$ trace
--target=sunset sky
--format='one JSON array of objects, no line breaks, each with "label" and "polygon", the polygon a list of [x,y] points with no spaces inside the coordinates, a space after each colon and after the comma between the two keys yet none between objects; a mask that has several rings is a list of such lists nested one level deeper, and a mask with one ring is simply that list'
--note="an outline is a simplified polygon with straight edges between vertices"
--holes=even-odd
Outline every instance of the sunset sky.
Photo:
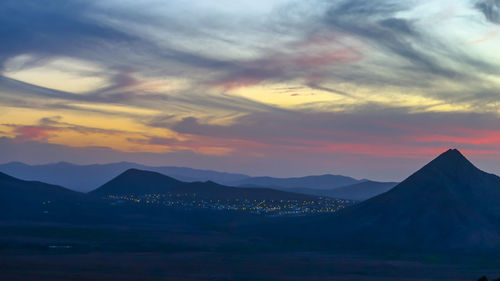
[{"label": "sunset sky", "polygon": [[259,175],[290,176],[330,173],[382,180],[400,180],[447,148],[457,148],[486,171],[500,173],[500,0],[344,0],[256,0],[250,1],[210,0],[128,1],[1,0],[0,8],[0,162],[45,163],[63,161],[78,163],[101,163],[129,161],[153,165],[174,165]]}]

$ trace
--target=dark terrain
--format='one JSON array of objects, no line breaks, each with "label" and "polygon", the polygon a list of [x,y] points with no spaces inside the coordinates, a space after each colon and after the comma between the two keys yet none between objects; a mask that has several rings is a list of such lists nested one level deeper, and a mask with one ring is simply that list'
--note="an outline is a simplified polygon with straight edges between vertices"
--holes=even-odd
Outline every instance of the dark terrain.
[{"label": "dark terrain", "polygon": [[338,175],[325,175],[288,178],[258,177],[251,177],[247,175],[195,169],[183,167],[172,167],[168,166],[162,167],[148,166],[135,163],[123,162],[106,164],[78,165],[64,162],[40,165],[30,165],[17,162],[0,164],[0,171],[20,179],[39,181],[62,186],[75,191],[88,192],[102,185],[128,170],[140,170],[161,173],[182,182],[202,182],[209,181],[228,186],[256,188],[269,188],[291,192],[334,198],[353,200],[365,200],[387,191],[398,183],[391,182],[379,182],[367,180],[359,180],[349,177]]},{"label": "dark terrain", "polygon": [[110,195],[133,195],[156,194],[172,193],[179,194],[184,193],[193,194],[206,199],[234,199],[238,198],[245,199],[264,199],[271,200],[304,199],[302,200],[317,198],[317,196],[306,195],[282,191],[266,188],[238,188],[221,185],[210,181],[204,182],[183,182],[159,173],[134,169],[129,169],[117,177],[100,187],[89,193],[91,195],[105,196]]},{"label": "dark terrain", "polygon": [[100,186],[127,170],[134,169],[151,171],[164,174],[181,181],[187,182],[206,181],[212,181],[223,185],[236,186],[269,187],[294,188],[306,188],[329,189],[362,182],[353,178],[339,175],[327,175],[292,178],[252,177],[247,175],[195,169],[183,167],[173,167],[169,166],[161,167],[143,165],[135,163],[124,162],[105,164],[79,165],[63,162],[51,164],[37,165],[32,165],[16,162],[10,162],[12,163],[0,164],[0,172],[2,172],[24,180],[36,180],[63,186],[77,191],[86,192],[90,191],[97,186]]},{"label": "dark terrain", "polygon": [[343,225],[342,234],[338,234],[351,240],[369,246],[407,248],[412,246],[421,249],[466,250],[484,250],[499,249],[500,241],[500,177],[481,171],[470,162],[457,150],[449,150],[438,157],[388,192],[371,199],[349,209],[341,216],[325,221],[330,223]]},{"label": "dark terrain", "polygon": [[82,194],[57,186],[19,180],[0,173],[0,280],[9,280],[451,280],[476,280],[485,274],[492,279],[500,277],[500,223],[499,218],[500,178],[480,171],[456,150],[449,150],[388,192],[338,212],[293,216],[276,216],[256,215],[243,209],[234,210],[172,207],[164,204],[141,204],[121,200],[109,199],[109,195],[136,196],[152,193],[162,194],[195,193],[207,200],[226,197],[234,199],[272,197],[278,201],[297,200],[318,200],[305,195],[265,189],[243,189],[224,186],[209,182],[185,183],[160,174],[135,170],[128,171],[90,194]]}]

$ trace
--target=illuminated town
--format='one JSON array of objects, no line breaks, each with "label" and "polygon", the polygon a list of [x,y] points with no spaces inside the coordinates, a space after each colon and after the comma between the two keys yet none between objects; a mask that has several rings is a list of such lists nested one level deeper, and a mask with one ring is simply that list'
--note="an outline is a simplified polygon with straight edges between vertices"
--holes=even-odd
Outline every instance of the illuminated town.
[{"label": "illuminated town", "polygon": [[129,203],[153,205],[166,207],[188,209],[209,209],[225,211],[240,211],[247,212],[258,215],[275,216],[288,216],[311,215],[325,213],[334,213],[348,206],[356,203],[357,201],[319,197],[314,200],[257,200],[241,199],[237,198],[233,199],[218,199],[220,200],[201,198],[195,193],[188,193],[176,194],[169,193],[165,194],[149,194],[137,196],[138,195],[108,195],[107,199],[112,201],[112,205]]}]

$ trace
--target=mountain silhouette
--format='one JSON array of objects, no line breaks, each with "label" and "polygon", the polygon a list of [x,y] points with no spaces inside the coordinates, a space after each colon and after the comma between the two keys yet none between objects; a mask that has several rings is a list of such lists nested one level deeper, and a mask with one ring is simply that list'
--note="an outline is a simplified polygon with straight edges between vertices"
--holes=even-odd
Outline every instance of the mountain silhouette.
[{"label": "mountain silhouette", "polygon": [[345,199],[352,200],[363,201],[374,197],[388,191],[397,185],[399,183],[393,182],[377,182],[368,180],[362,182],[346,186],[342,186],[334,189],[328,190],[319,190],[323,192],[316,194],[333,198]]},{"label": "mountain silhouette", "polygon": [[324,189],[331,189],[339,187],[364,182],[350,177],[338,175],[325,175],[288,178],[260,177],[252,177],[242,174],[230,173],[171,166],[149,166],[128,162],[124,162],[104,164],[80,165],[64,162],[39,165],[30,165],[18,162],[11,162],[4,164],[0,164],[0,171],[20,179],[27,180],[34,180],[65,187],[80,192],[88,192],[104,184],[129,169],[134,169],[157,172],[171,177],[184,182],[212,181],[227,186],[256,187],[263,187],[280,189],[297,188]]},{"label": "mountain silhouette", "polygon": [[299,193],[313,195],[327,197],[338,199],[343,199],[359,201],[363,201],[371,198],[381,194],[388,191],[399,183],[393,182],[379,182],[368,180],[366,180],[361,182],[345,186],[342,186],[330,189],[299,188],[272,187],[276,189],[284,191]]},{"label": "mountain silhouette", "polygon": [[17,162],[12,162],[5,164],[0,164],[0,171],[18,178],[26,180],[34,180],[48,183],[63,186],[76,191],[84,192],[88,192],[102,185],[129,169],[135,169],[152,171],[164,174],[185,182],[204,181],[209,180],[223,184],[228,184],[228,183],[249,178],[249,176],[241,174],[236,174],[188,168],[184,167],[161,166],[159,167],[142,165],[136,163],[124,162],[105,164],[79,165],[63,162],[40,165],[29,165]]},{"label": "mountain silhouette", "polygon": [[173,187],[183,185],[184,183],[175,179],[156,172],[147,171],[135,169],[129,169],[105,184],[91,192],[88,194],[101,195],[111,195],[109,194],[118,195],[139,195],[159,193],[165,193],[172,189]]},{"label": "mountain silhouette", "polygon": [[24,218],[34,218],[48,214],[50,210],[72,209],[79,202],[84,200],[84,195],[59,186],[47,184],[41,182],[20,180],[0,172],[0,217],[7,219]]},{"label": "mountain silhouette", "polygon": [[500,177],[479,170],[456,149],[450,149],[429,163],[388,192],[380,195],[347,209],[336,217],[319,218],[313,222],[307,222],[310,234],[323,236],[325,240],[344,245],[355,245],[366,248],[385,248],[446,249],[492,249],[500,246],[500,185]]},{"label": "mountain silhouette", "polygon": [[159,173],[134,169],[129,169],[123,173],[102,186],[88,194],[101,196],[114,195],[131,195],[160,194],[183,194],[194,195],[199,198],[206,199],[225,200],[242,199],[255,200],[259,199],[272,200],[303,200],[316,198],[316,196],[307,195],[264,188],[238,188],[221,185],[211,181],[190,183],[179,181],[173,178]]},{"label": "mountain silhouette", "polygon": [[362,180],[357,180],[350,177],[339,175],[334,175],[326,174],[328,175],[307,176],[303,177],[285,178],[263,177],[255,177],[247,178],[237,181],[231,183],[232,186],[253,187],[264,187],[284,189],[287,188],[300,188],[323,189],[331,189],[354,184],[362,182]]}]

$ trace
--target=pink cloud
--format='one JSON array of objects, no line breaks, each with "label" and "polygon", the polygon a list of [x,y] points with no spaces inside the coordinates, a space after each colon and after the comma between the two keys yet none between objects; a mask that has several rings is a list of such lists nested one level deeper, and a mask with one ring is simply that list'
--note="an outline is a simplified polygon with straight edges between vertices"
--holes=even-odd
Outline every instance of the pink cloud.
[{"label": "pink cloud", "polygon": [[37,140],[37,141],[41,140],[45,140],[52,135],[52,134],[55,130],[56,129],[37,126],[21,126],[13,128],[16,135],[14,140],[22,142]]},{"label": "pink cloud", "polygon": [[259,84],[260,83],[265,79],[262,78],[240,77],[234,77],[236,78],[231,78],[227,80],[217,81],[211,84],[215,87],[221,88],[226,91],[232,90],[240,88],[243,88]]},{"label": "pink cloud", "polygon": [[[359,41],[355,46],[347,46],[338,40],[344,39],[349,36],[333,33],[329,34],[313,35],[299,42],[296,42],[286,45],[281,49],[275,49],[259,58],[252,60],[236,62],[236,64],[240,69],[214,81],[208,83],[209,86],[230,90],[256,85],[268,81],[276,80],[283,81],[304,78],[310,81],[314,77],[322,76],[325,68],[337,64],[352,63],[361,61],[364,57],[362,50],[363,46]],[[322,77],[318,80],[324,80]]]},{"label": "pink cloud", "polygon": [[500,34],[500,29],[496,29],[496,30],[491,31],[483,35],[482,37],[471,42],[469,43],[474,44],[482,43],[489,40],[490,40],[494,38]]},{"label": "pink cloud", "polygon": [[461,134],[459,136],[442,134],[433,134],[429,135],[419,136],[416,139],[421,142],[445,142],[449,143],[470,144],[475,145],[496,144],[500,144],[500,131],[478,130],[463,128],[457,128],[452,130],[455,133]]},{"label": "pink cloud", "polygon": [[291,43],[291,46],[295,48],[307,48],[314,47],[331,46],[339,43],[348,39],[352,39],[354,37],[348,34],[334,31],[330,31],[314,32],[310,33],[305,39],[298,42]]},{"label": "pink cloud", "polygon": [[356,62],[361,60],[363,58],[362,54],[349,48],[345,48],[343,49],[327,52],[300,57],[295,60],[295,64],[301,67],[318,67],[327,66],[336,63]]}]

